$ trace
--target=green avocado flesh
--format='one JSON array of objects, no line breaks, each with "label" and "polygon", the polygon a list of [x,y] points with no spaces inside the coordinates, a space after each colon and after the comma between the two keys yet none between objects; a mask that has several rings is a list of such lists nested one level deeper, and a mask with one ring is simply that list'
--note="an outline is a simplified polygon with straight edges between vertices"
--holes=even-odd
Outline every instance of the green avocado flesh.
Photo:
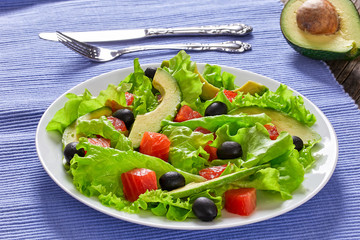
[{"label": "green avocado flesh", "polygon": [[293,118],[285,114],[275,110],[271,109],[265,109],[257,107],[242,107],[244,108],[239,108],[232,111],[231,114],[246,113],[250,115],[264,113],[272,119],[272,123],[275,125],[279,133],[286,130],[290,135],[299,137],[306,143],[311,140],[319,140],[321,136],[309,127]]},{"label": "green avocado flesh", "polygon": [[188,184],[183,187],[170,191],[169,194],[175,198],[181,198],[190,196],[190,195],[194,194],[210,189],[216,188],[220,186],[232,183],[250,175],[265,167],[263,166],[258,166],[256,167],[255,167],[243,170],[244,171],[237,172],[209,180],[208,181],[195,183],[196,182],[190,183]]},{"label": "green avocado flesh", "polygon": [[338,15],[339,21],[339,29],[333,34],[312,34],[302,30],[298,27],[296,17],[297,11],[306,0],[289,0],[284,8],[281,15],[280,23],[282,32],[287,41],[295,50],[304,55],[316,59],[326,60],[349,59],[353,59],[360,55],[360,17],[358,12],[353,3],[349,0],[328,0],[334,7]]},{"label": "green avocado flesh", "polygon": [[177,82],[169,73],[162,69],[158,68],[154,77],[153,81],[153,85],[160,93],[162,97],[162,101],[156,109],[143,115],[138,115],[135,120],[130,133],[129,136],[134,148],[139,148],[142,137],[145,132],[156,132],[160,131],[161,127],[161,121],[169,116],[174,117],[176,113],[177,108],[181,101],[181,92]]},{"label": "green avocado flesh", "polygon": [[97,119],[101,117],[102,116],[109,116],[113,113],[112,112],[111,108],[107,107],[103,107],[101,108],[96,110],[85,115],[80,117],[74,122],[65,129],[62,138],[62,142],[64,147],[69,143],[78,141],[80,136],[76,134],[76,126],[79,120],[86,120]]},{"label": "green avocado flesh", "polygon": [[234,92],[242,92],[245,94],[250,93],[248,94],[254,95],[256,94],[261,95],[269,89],[265,86],[256,82],[249,80],[244,85],[239,88],[234,90]]}]

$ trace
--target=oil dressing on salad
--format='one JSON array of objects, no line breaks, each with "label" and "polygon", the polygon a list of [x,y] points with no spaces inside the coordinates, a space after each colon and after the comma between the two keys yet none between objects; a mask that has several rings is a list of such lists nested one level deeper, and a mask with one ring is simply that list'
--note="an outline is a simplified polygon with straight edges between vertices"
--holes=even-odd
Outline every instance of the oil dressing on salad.
[{"label": "oil dressing on salad", "polygon": [[97,197],[102,204],[129,213],[138,213],[145,210],[174,221],[183,221],[190,218],[197,218],[203,221],[211,221],[220,217],[223,209],[229,212],[243,216],[250,216],[256,209],[256,196],[258,191],[265,191],[280,196],[284,201],[292,198],[292,193],[302,184],[306,171],[311,168],[315,160],[311,152],[314,145],[320,141],[320,137],[311,127],[316,121],[316,117],[306,109],[300,96],[296,96],[284,85],[280,85],[276,91],[271,91],[265,86],[250,80],[241,86],[234,85],[235,75],[222,71],[220,66],[206,64],[203,73],[198,72],[196,64],[185,51],[180,51],[175,57],[162,63],[158,68],[141,69],[138,59],[134,59],[134,72],[124,79],[119,79],[119,85],[110,84],[95,97],[86,89],[82,95],[66,94],[68,100],[47,125],[46,130],[59,132],[62,136],[64,155],[64,167],[71,177],[77,190],[88,197]]}]

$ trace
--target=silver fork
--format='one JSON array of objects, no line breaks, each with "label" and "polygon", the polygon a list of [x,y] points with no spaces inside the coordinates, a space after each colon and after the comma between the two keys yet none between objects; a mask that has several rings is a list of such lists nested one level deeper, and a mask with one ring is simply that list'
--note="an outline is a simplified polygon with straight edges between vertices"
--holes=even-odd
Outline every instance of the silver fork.
[{"label": "silver fork", "polygon": [[134,46],[117,50],[113,50],[84,43],[74,39],[62,33],[57,31],[57,36],[59,41],[64,45],[70,49],[87,58],[93,61],[100,62],[104,62],[112,60],[124,54],[138,51],[149,50],[168,49],[172,49],[202,51],[221,51],[237,53],[241,53],[247,50],[251,50],[251,45],[240,41],[230,41],[219,43],[212,43],[208,44],[196,43],[176,44],[158,45],[152,45]]}]

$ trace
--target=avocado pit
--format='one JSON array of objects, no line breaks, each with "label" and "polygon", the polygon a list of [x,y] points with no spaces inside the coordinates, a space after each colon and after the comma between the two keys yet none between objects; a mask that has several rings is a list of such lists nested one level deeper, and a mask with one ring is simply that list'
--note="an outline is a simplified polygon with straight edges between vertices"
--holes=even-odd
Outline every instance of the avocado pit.
[{"label": "avocado pit", "polygon": [[332,34],[336,33],[339,28],[339,18],[334,6],[327,0],[307,0],[300,6],[296,13],[296,19],[298,27],[302,30],[311,34],[317,35],[318,34]]}]

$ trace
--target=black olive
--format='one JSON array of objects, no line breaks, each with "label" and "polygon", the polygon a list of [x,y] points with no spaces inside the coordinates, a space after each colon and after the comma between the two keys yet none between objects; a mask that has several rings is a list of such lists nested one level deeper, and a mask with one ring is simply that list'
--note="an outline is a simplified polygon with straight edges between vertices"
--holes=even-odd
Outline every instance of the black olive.
[{"label": "black olive", "polygon": [[293,142],[294,146],[295,144],[295,149],[299,151],[303,149],[303,142],[301,138],[297,136],[292,136]]},{"label": "black olive", "polygon": [[134,115],[132,111],[128,109],[120,109],[113,113],[113,117],[115,117],[121,120],[125,123],[127,129],[129,130],[135,120],[135,119]]},{"label": "black olive", "polygon": [[232,141],[226,141],[222,143],[217,150],[217,155],[219,159],[236,159],[234,158],[242,157],[242,148],[240,144],[236,142]]},{"label": "black olive", "polygon": [[85,152],[83,148],[79,149],[76,149],[78,142],[72,142],[68,144],[67,144],[64,149],[64,156],[66,160],[67,163],[70,163],[71,159],[73,158],[75,154],[80,155],[78,156],[83,157],[85,156]]},{"label": "black olive", "polygon": [[153,79],[157,69],[156,67],[149,67],[147,68],[146,68],[145,72],[145,76],[146,76],[151,79]]},{"label": "black olive", "polygon": [[226,104],[222,102],[213,102],[206,108],[205,112],[205,116],[211,116],[227,114],[228,109]]},{"label": "black olive", "polygon": [[166,190],[169,191],[185,186],[185,179],[183,175],[179,173],[174,171],[171,171],[164,174],[160,177],[159,182],[160,185],[162,190]]},{"label": "black olive", "polygon": [[218,210],[214,202],[211,200],[205,197],[198,197],[194,202],[192,208],[192,210],[197,218],[201,219],[200,220],[208,222],[213,220],[217,216]]}]

